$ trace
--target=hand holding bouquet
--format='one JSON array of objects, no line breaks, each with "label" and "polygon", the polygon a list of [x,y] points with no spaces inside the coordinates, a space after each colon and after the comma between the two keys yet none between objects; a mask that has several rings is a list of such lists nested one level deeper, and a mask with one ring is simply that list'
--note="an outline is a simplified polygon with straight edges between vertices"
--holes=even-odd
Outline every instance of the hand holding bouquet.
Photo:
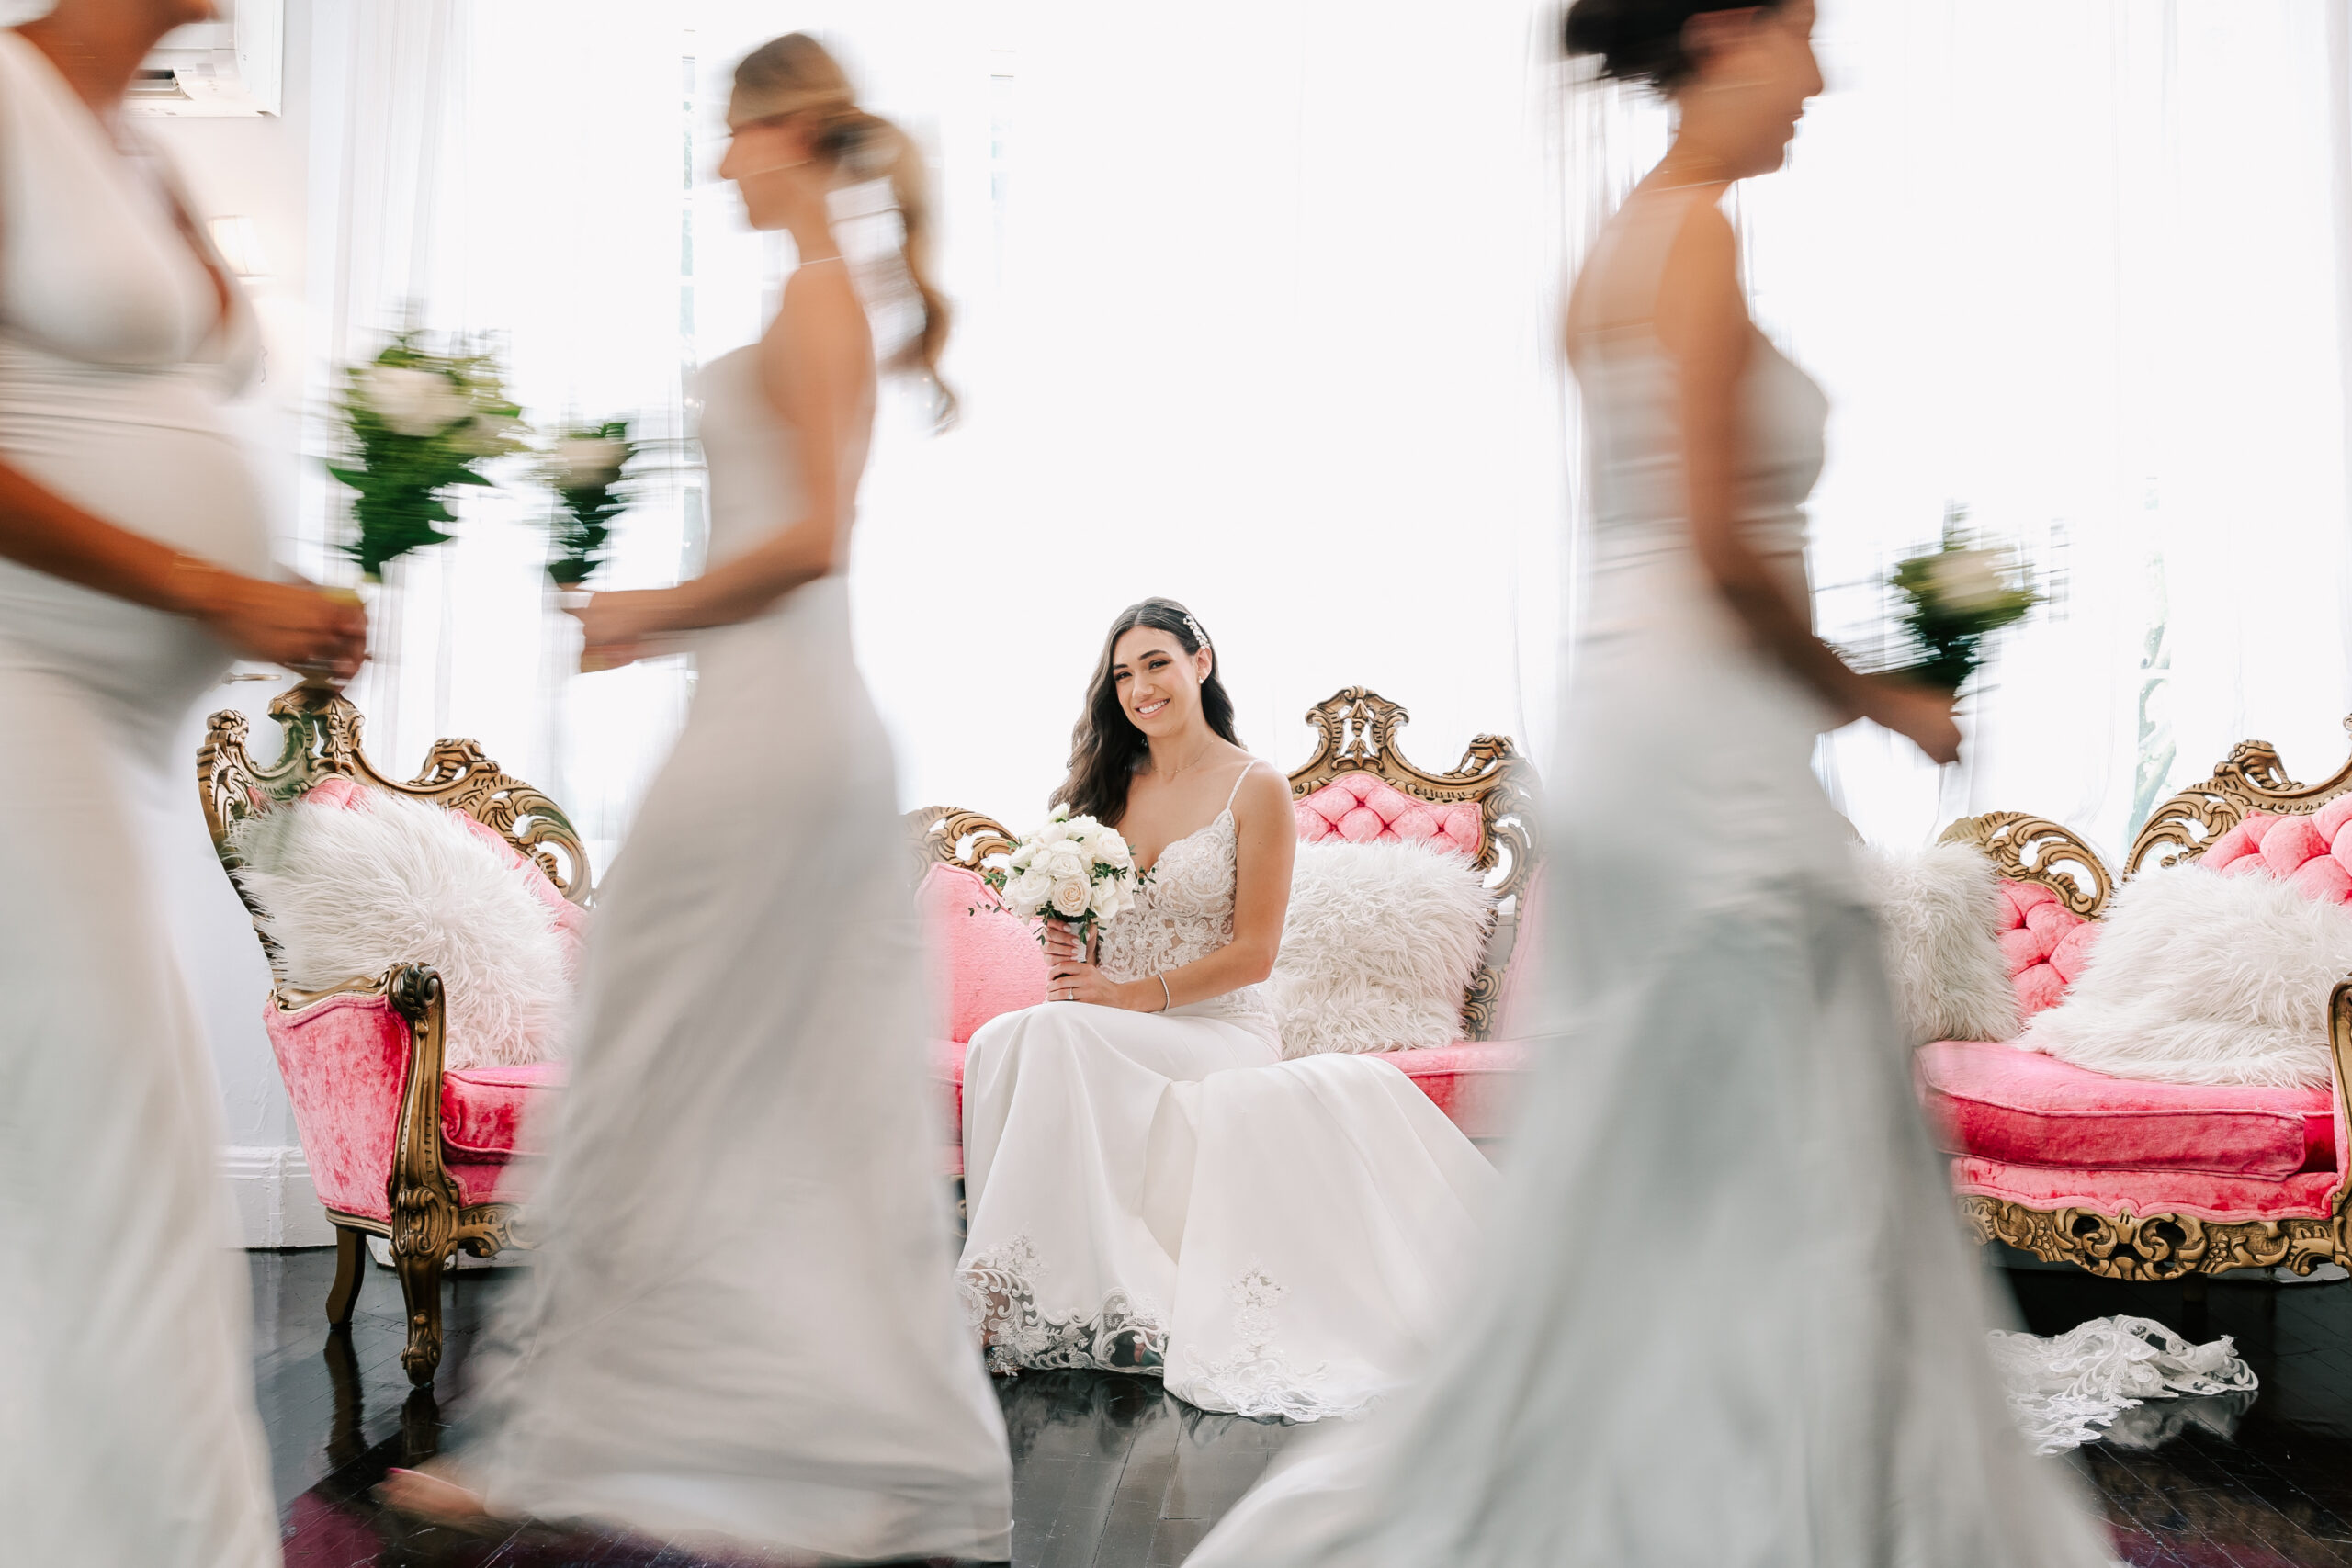
[{"label": "hand holding bouquet", "polygon": [[1023,919],[1044,919],[1069,927],[1083,952],[1100,928],[1133,907],[1135,873],[1131,852],[1120,833],[1088,816],[1071,817],[1066,806],[1057,807],[1046,824],[1020,841],[1003,866],[989,866],[980,873],[1005,909]]},{"label": "hand holding bouquet", "polygon": [[1955,513],[1948,522],[1940,547],[1900,561],[1888,581],[1909,603],[1898,620],[1916,649],[1916,660],[1890,671],[1955,694],[1984,661],[1984,639],[1995,631],[2021,620],[2043,598],[2007,550],[1973,544],[1957,527],[1962,514]]}]

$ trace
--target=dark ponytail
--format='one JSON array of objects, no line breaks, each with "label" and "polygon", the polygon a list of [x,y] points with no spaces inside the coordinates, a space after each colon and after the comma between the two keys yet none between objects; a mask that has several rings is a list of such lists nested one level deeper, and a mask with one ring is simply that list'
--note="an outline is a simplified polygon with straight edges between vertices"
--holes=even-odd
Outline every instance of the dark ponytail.
[{"label": "dark ponytail", "polygon": [[1089,684],[1084,709],[1073,731],[1068,774],[1048,803],[1114,825],[1123,818],[1134,773],[1148,753],[1148,742],[1126,714],[1116,692],[1113,671],[1114,649],[1122,635],[1141,626],[1170,632],[1187,654],[1212,648],[1212,669],[1200,688],[1203,716],[1212,732],[1238,747],[1232,701],[1222,683],[1220,664],[1204,632],[1184,606],[1170,599],[1149,598],[1122,611],[1111,626]]},{"label": "dark ponytail", "polygon": [[[1563,47],[1568,56],[1600,55],[1600,74],[1606,78],[1645,83],[1660,92],[1670,92],[1691,75],[1698,65],[1683,44],[1684,27],[1696,14],[1751,7],[1754,0],[1572,0],[1563,21]],[[1779,0],[1762,0],[1761,8],[1770,9]]]}]

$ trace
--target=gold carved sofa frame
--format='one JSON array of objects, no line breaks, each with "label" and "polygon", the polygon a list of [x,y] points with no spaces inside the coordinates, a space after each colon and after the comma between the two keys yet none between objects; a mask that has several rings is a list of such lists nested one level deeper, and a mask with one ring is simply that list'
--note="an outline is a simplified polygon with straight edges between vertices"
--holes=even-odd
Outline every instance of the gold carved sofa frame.
[{"label": "gold carved sofa frame", "polygon": [[[441,1355],[440,1279],[446,1260],[456,1250],[484,1258],[517,1243],[513,1232],[517,1205],[503,1201],[467,1204],[444,1167],[440,1113],[444,1061],[444,993],[439,974],[421,964],[403,964],[316,992],[288,987],[257,908],[239,885],[273,971],[272,1007],[289,1014],[336,994],[382,995],[409,1025],[410,1053],[389,1182],[390,1223],[327,1208],[337,1239],[337,1268],[326,1309],[331,1325],[348,1323],[362,1276],[367,1234],[386,1236],[402,1287],[409,1331],[401,1362],[415,1384],[429,1384]],[[379,773],[362,750],[362,715],[337,692],[303,684],[277,695],[267,711],[283,731],[283,744],[274,761],[257,762],[248,750],[249,723],[243,713],[227,709],[211,715],[197,764],[203,810],[223,868],[232,873],[243,863],[230,839],[236,823],[337,774],[379,790],[457,809],[493,829],[541,869],[570,901],[584,905],[592,886],[587,857],[575,829],[555,803],[531,785],[505,773],[471,739],[443,739],[434,744],[417,778],[401,783]]]},{"label": "gold carved sofa frame", "polygon": [[[2042,1209],[1984,1195],[1963,1194],[1959,1200],[1964,1221],[1978,1241],[1997,1240],[2047,1260],[2073,1262],[2094,1273],[2126,1280],[2173,1280],[2245,1268],[2283,1267],[2303,1274],[2326,1262],[2352,1267],[2352,1149],[2344,1148],[2339,1118],[2336,1182],[2330,1216],[2225,1222],[2165,1213],[2109,1214],[2078,1208]],[[2129,849],[2124,875],[2194,859],[2255,810],[2279,815],[2311,814],[2352,789],[2352,759],[2323,782],[2306,786],[2288,777],[2276,750],[2264,740],[2245,740],[2206,779],[2170,796],[2153,812]],[[2095,919],[2105,914],[2117,882],[2096,852],[2077,835],[2050,819],[2015,812],[1995,812],[1959,820],[1946,829],[1939,841],[1971,843],[1987,854],[2004,878],[2041,883],[2077,915]],[[2341,1111],[2352,1083],[2352,976],[2334,986],[2327,1010],[2335,1106]]]},{"label": "gold carved sofa frame", "polygon": [[[1475,736],[1453,771],[1428,773],[1406,759],[1395,738],[1410,716],[1404,707],[1362,686],[1350,686],[1309,708],[1304,717],[1317,734],[1314,753],[1288,774],[1291,797],[1296,803],[1349,773],[1368,773],[1407,795],[1435,804],[1475,802],[1482,818],[1477,864],[1498,896],[1498,928],[1486,958],[1465,995],[1462,1023],[1465,1039],[1487,1040],[1497,1024],[1496,1011],[1537,854],[1532,769],[1508,737]],[[978,871],[990,857],[1010,852],[1017,840],[1001,823],[978,812],[954,807],[931,807],[907,814],[919,871],[937,861]]]}]

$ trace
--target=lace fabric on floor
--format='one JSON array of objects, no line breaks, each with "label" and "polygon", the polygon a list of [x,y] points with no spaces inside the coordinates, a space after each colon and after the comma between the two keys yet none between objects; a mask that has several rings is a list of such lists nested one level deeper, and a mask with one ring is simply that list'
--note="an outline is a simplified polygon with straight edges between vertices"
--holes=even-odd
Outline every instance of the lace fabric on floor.
[{"label": "lace fabric on floor", "polygon": [[2109,1437],[2132,1446],[2166,1427],[2165,1422],[2120,1424],[2117,1417],[2147,1401],[2188,1395],[2248,1395],[2227,1417],[2233,1422],[2257,1388],[2257,1379],[2225,1336],[2201,1345],[2191,1343],[2157,1322],[2143,1317],[2111,1316],[2091,1320],[2052,1338],[1997,1330],[1988,1334],[1989,1348],[2018,1428],[2040,1453],[2054,1453]]}]

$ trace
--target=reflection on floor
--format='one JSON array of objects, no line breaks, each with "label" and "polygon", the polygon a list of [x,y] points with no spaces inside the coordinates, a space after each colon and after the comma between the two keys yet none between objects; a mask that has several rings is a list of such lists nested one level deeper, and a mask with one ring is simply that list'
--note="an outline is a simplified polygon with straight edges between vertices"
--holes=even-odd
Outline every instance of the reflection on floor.
[{"label": "reflection on floor", "polygon": [[[2244,1413],[2211,1401],[2181,1402],[2127,1414],[2117,1438],[2078,1456],[2105,1499],[2122,1556],[2143,1568],[2278,1568],[2285,1564],[2352,1567],[2352,1284],[2218,1280],[2200,1303],[2177,1285],[2129,1286],[2073,1272],[2010,1271],[2029,1327],[2052,1334],[2090,1317],[2122,1312],[2155,1318],[2198,1340],[2229,1333],[2263,1381],[2259,1398]],[[387,1272],[371,1270],[349,1334],[328,1334],[322,1308],[333,1270],[331,1251],[253,1255],[258,1384],[286,1524],[288,1568],[448,1564],[459,1568],[690,1568],[713,1561],[654,1544],[533,1531],[481,1538],[405,1525],[375,1508],[368,1493],[389,1467],[424,1458],[463,1414],[471,1389],[468,1354],[491,1303],[512,1281],[495,1270],[459,1275],[449,1285],[447,1348],[435,1398],[413,1394],[398,1362],[401,1333],[397,1286]],[[1173,1568],[1295,1429],[1202,1413],[1163,1396],[1157,1383],[1114,1374],[1035,1372],[1001,1385],[1015,1458],[1014,1562],[1023,1568]]]}]

